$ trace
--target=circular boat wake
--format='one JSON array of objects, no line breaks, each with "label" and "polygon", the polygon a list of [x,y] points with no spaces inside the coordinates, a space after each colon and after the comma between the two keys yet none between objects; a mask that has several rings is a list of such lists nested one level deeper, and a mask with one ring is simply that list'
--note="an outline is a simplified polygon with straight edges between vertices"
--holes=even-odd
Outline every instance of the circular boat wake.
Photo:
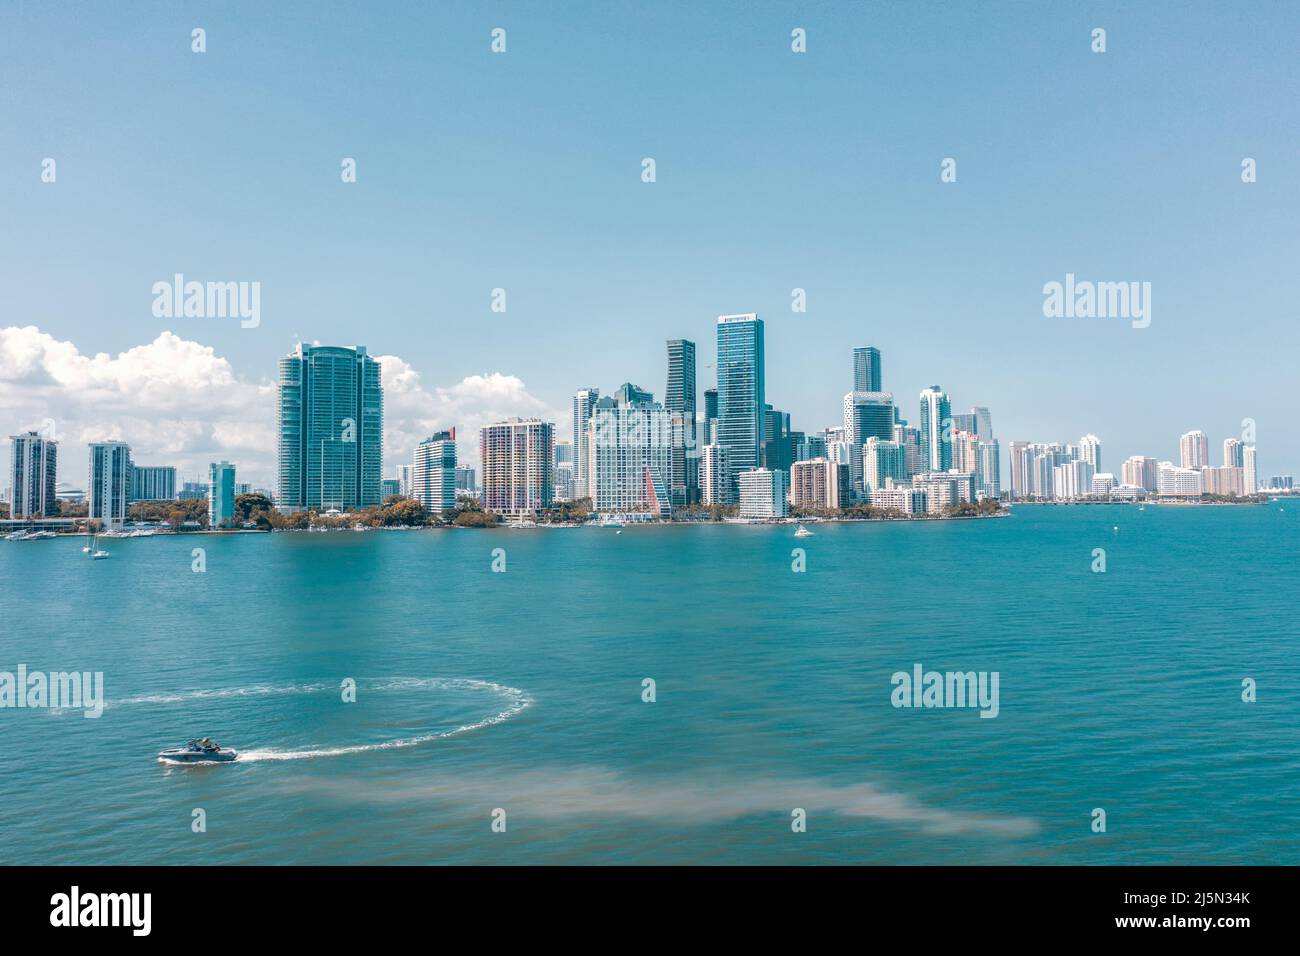
[{"label": "circular boat wake", "polygon": [[[490,681],[461,678],[396,678],[374,681],[358,681],[358,691],[364,694],[426,690],[446,690],[490,694],[497,702],[494,711],[481,718],[467,721],[453,727],[380,741],[332,746],[312,746],[291,748],[257,747],[246,749],[238,747],[237,763],[298,760],[413,747],[479,730],[510,720],[531,705],[532,699],[521,689]],[[260,686],[143,695],[107,702],[104,707],[146,706],[245,698],[261,698],[302,694],[339,693],[339,683],[322,683]],[[158,758],[166,766],[204,766],[208,764]]]}]

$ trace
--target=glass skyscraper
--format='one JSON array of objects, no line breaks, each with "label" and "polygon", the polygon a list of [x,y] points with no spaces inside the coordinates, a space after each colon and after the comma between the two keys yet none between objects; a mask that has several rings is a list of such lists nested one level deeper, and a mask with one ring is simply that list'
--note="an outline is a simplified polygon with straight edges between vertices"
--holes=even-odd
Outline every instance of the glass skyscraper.
[{"label": "glass skyscraper", "polygon": [[670,418],[671,431],[670,494],[672,504],[678,506],[698,502],[698,436],[696,432],[696,344],[689,339],[667,340],[668,371],[665,406]]},{"label": "glass skyscraper", "polygon": [[126,521],[130,499],[133,470],[130,448],[126,443],[118,441],[91,442],[88,475],[88,518],[100,521],[104,529],[114,528]]},{"label": "glass skyscraper", "polygon": [[278,423],[279,437],[277,506],[287,511],[334,508],[344,510],[381,504],[383,399],[380,366],[363,348],[299,345],[295,352],[280,360]]},{"label": "glass skyscraper", "polygon": [[735,488],[735,476],[743,471],[760,466],[766,427],[765,411],[764,333],[762,321],[753,313],[718,317],[717,323],[717,348],[718,414],[716,443],[726,451],[726,459]]},{"label": "glass skyscraper", "polygon": [[854,383],[853,390],[859,392],[881,392],[881,359],[879,350],[874,347],[860,347],[853,350],[854,370]]},{"label": "glass skyscraper", "polygon": [[951,431],[952,427],[950,401],[945,392],[937,385],[933,385],[920,392],[920,448],[923,467],[932,472],[947,471],[952,465]]}]

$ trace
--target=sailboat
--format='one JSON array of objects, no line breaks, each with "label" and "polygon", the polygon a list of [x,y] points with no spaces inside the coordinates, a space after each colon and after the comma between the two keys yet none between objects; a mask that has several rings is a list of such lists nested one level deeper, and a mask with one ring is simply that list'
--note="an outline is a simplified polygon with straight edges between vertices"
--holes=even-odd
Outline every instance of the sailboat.
[{"label": "sailboat", "polygon": [[99,560],[109,558],[111,553],[109,551],[101,549],[96,546],[96,535],[92,532],[90,536],[90,542],[89,546],[83,548],[83,552],[89,552],[92,560]]}]

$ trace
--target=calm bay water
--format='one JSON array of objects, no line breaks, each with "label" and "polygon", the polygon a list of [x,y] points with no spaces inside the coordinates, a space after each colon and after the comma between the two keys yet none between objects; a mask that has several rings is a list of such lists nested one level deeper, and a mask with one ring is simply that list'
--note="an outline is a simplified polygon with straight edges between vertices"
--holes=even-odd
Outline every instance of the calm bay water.
[{"label": "calm bay water", "polygon": [[[0,669],[104,671],[109,706],[98,721],[70,712],[0,709],[0,863],[1300,863],[1295,823],[1300,801],[1300,668],[1295,651],[1300,585],[1300,504],[1256,507],[1021,507],[1007,520],[817,525],[815,537],[795,540],[789,527],[714,526],[641,528],[191,536],[111,541],[112,559],[91,563],[74,540],[0,543],[6,609],[0,619]],[[890,675],[919,663],[928,669],[1000,672],[1000,716],[982,720],[976,711],[894,709]],[[246,753],[236,765],[197,768],[160,766],[154,753],[204,733]],[[1107,810],[1108,833],[1090,832],[1092,808]],[[807,550],[807,573],[791,573],[791,548]],[[807,833],[790,832],[793,807],[808,811]],[[1242,678],[1258,680],[1258,702],[1241,702]],[[507,573],[491,573],[492,548],[506,549]],[[340,701],[343,679],[357,680],[357,703]],[[206,548],[207,572],[190,571],[194,547]],[[657,702],[641,702],[642,678],[657,681]],[[506,810],[507,833],[491,832],[493,808]],[[193,809],[206,811],[207,833],[190,832]],[[1096,547],[1106,549],[1107,573],[1090,572]]]}]

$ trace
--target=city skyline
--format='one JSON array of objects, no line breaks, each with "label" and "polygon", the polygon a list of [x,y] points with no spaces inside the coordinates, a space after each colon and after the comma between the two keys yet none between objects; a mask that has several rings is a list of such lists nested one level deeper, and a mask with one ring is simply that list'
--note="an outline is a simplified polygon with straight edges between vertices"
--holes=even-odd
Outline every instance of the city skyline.
[{"label": "city skyline", "polygon": [[[1195,428],[1231,436],[1251,417],[1267,452],[1262,473],[1300,471],[1286,357],[1297,339],[1286,282],[1296,245],[1289,225],[1300,191],[1284,165],[1300,144],[1257,92],[1295,87],[1296,60],[1256,54],[1300,32],[1300,10],[1258,20],[1191,8],[1173,29],[1161,12],[1101,4],[1091,14],[1110,31],[1105,55],[1089,50],[1090,23],[1065,9],[945,10],[843,6],[807,11],[676,4],[663,20],[600,7],[559,19],[525,8],[502,11],[510,51],[490,54],[487,17],[471,9],[408,12],[411,35],[440,38],[436,57],[419,42],[390,49],[383,12],[364,10],[302,38],[312,6],[286,2],[260,19],[256,44],[235,11],[205,10],[209,52],[192,54],[185,11],[124,21],[110,10],[85,10],[85,29],[68,35],[55,11],[29,5],[14,15],[27,43],[6,47],[0,120],[28,150],[0,152],[11,226],[0,238],[7,309],[0,321],[0,400],[17,430],[53,417],[76,442],[117,437],[195,477],[220,458],[239,461],[257,483],[270,484],[274,462],[257,457],[274,425],[258,398],[276,382],[272,360],[301,342],[367,343],[383,362],[392,400],[386,461],[398,461],[434,429],[518,413],[562,421],[576,384],[614,379],[660,387],[664,337],[695,340],[701,385],[716,357],[709,322],[726,311],[756,311],[766,322],[770,392],[804,429],[823,428],[849,384],[839,370],[844,352],[869,341],[885,355],[887,389],[907,398],[937,380],[958,405],[996,408],[1002,437],[1102,435],[1117,452],[1174,458],[1166,436]],[[1067,276],[1152,283],[1152,324],[1043,317],[1043,286]],[[152,286],[179,273],[201,281],[260,282],[260,322],[155,316]],[[156,117],[184,115],[203,96],[205,121],[255,139],[264,149],[219,158],[183,125],[158,125]],[[262,44],[292,56],[307,41],[340,68],[323,80],[273,65]],[[161,85],[145,58],[106,63],[89,37],[124,30],[170,77]],[[438,124],[419,122],[431,91],[439,90]],[[616,77],[656,75],[656,97]],[[1214,342],[1215,373],[1188,380]],[[791,53],[792,27],[807,29],[807,53]],[[518,119],[538,114],[552,121],[542,136]],[[1204,37],[1214,37],[1213,82],[1204,69]],[[740,75],[717,71],[720,59],[754,64]],[[1242,158],[1258,161],[1258,181],[1241,182]],[[42,158],[58,161],[57,182],[41,182]],[[345,157],[357,161],[356,183],[339,180]],[[941,182],[944,159],[956,159],[957,181]],[[656,181],[642,182],[642,159],[656,160]],[[581,75],[556,68],[581,52]],[[1137,390],[1171,400],[1136,404]]]}]

